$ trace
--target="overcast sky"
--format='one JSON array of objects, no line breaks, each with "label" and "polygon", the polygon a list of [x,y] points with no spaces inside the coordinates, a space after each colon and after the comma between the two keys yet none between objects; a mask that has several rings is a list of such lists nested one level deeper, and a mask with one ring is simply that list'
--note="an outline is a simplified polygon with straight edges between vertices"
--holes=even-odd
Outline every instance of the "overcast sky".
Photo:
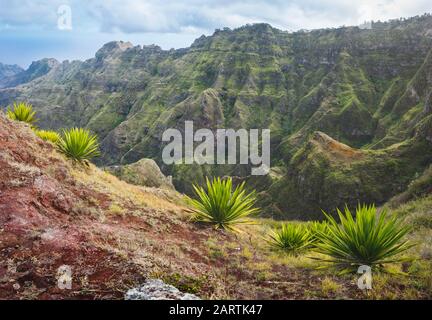
[{"label": "overcast sky", "polygon": [[[199,0],[36,0],[0,0],[0,62],[11,64],[16,63],[26,68],[32,61],[46,57],[52,57],[59,60],[84,59],[91,58],[104,43],[114,40],[126,40],[136,44],[159,44],[163,49],[186,47],[196,38],[203,34],[209,35],[217,28],[229,27],[234,28],[249,23],[265,22],[284,30],[312,29],[348,25],[357,25],[370,20],[386,20],[394,18],[415,16],[427,12],[432,12],[431,0],[359,0],[355,1],[337,0]],[[69,20],[68,7],[72,15]],[[72,30],[60,30],[69,29],[70,20]]]}]

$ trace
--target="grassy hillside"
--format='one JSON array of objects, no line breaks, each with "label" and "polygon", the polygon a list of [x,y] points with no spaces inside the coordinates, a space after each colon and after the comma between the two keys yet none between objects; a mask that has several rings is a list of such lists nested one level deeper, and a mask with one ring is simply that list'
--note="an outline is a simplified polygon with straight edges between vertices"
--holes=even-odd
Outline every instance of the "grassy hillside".
[{"label": "grassy hillside", "polygon": [[[167,190],[130,185],[92,165],[87,167],[67,160],[52,144],[39,139],[27,125],[8,120],[0,112],[0,173],[2,177],[0,184],[0,271],[0,299],[120,299],[126,291],[148,278],[160,278],[184,291],[196,294],[203,298],[260,299],[391,299],[432,298],[431,264],[431,196],[412,201],[391,209],[415,227],[408,237],[420,244],[405,254],[410,260],[402,264],[391,264],[389,270],[397,274],[378,272],[373,274],[373,290],[361,291],[356,286],[358,274],[341,275],[331,270],[316,270],[322,265],[310,257],[319,257],[318,253],[308,252],[293,256],[272,249],[266,240],[271,229],[280,226],[280,222],[255,218],[255,224],[241,227],[242,233],[234,234],[190,221],[190,210],[178,193]],[[59,290],[56,285],[56,269],[65,264],[73,267],[73,290]],[[353,150],[341,145],[339,151],[345,155]],[[421,176],[415,185],[421,184]]]}]

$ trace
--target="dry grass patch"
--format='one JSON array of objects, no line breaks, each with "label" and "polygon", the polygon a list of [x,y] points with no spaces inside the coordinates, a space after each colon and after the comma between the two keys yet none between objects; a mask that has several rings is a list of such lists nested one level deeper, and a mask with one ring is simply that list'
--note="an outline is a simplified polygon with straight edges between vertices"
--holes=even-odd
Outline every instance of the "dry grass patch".
[{"label": "dry grass patch", "polygon": [[165,199],[160,197],[160,190],[156,189],[132,185],[120,180],[116,177],[92,165],[88,168],[82,168],[74,167],[72,171],[74,178],[83,183],[102,193],[109,194],[113,203],[120,204],[118,203],[129,204],[134,207],[147,207],[157,209],[179,211],[179,204],[173,203],[173,201],[180,203],[179,196],[173,192],[167,191]]}]

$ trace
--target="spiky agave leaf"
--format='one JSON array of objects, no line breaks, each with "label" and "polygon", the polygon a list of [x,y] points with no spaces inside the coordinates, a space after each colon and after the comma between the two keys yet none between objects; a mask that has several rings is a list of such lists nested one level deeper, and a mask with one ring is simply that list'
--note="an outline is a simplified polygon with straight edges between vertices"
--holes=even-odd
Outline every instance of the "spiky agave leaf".
[{"label": "spiky agave leaf", "polygon": [[357,207],[355,219],[350,210],[346,207],[344,213],[337,209],[340,224],[331,216],[325,213],[328,223],[328,232],[318,231],[318,236],[320,241],[316,244],[316,251],[325,255],[329,256],[329,259],[317,259],[327,262],[334,266],[345,271],[355,270],[361,265],[366,265],[372,268],[380,268],[385,264],[404,261],[399,255],[415,245],[402,239],[411,231],[410,226],[402,225],[402,221],[396,216],[387,217],[387,211],[385,210],[378,215],[375,206],[368,206],[366,205]]},{"label": "spiky agave leaf", "polygon": [[281,250],[289,254],[295,255],[300,253],[304,251],[310,247],[311,243],[311,235],[306,227],[302,225],[289,223],[284,223],[281,228],[272,231],[269,236],[268,242],[270,246],[276,249]]},{"label": "spiky agave leaf", "polygon": [[252,221],[247,217],[259,211],[254,206],[256,199],[255,192],[249,193],[246,192],[244,182],[233,190],[232,179],[230,178],[223,180],[220,178],[214,178],[212,182],[206,177],[206,189],[193,185],[197,199],[188,198],[193,207],[194,214],[192,218],[195,221],[205,222],[214,224],[218,228],[230,229],[236,231],[235,225],[241,224],[252,223]]},{"label": "spiky agave leaf", "polygon": [[57,143],[59,150],[69,158],[82,163],[91,159],[92,158],[100,155],[99,146],[96,135],[92,135],[88,130],[81,128],[73,128],[68,130],[64,130],[63,134],[60,138]]},{"label": "spiky agave leaf", "polygon": [[35,123],[37,120],[35,116],[36,112],[33,109],[32,105],[24,102],[18,102],[20,103],[15,102],[14,104],[13,102],[13,107],[8,107],[7,114],[8,117],[12,120],[21,121],[27,123],[31,125]]},{"label": "spiky agave leaf", "polygon": [[328,223],[325,221],[320,222],[316,221],[315,221],[308,223],[308,229],[310,236],[310,240],[313,245],[319,241],[320,241],[319,234],[321,232],[328,233]]}]

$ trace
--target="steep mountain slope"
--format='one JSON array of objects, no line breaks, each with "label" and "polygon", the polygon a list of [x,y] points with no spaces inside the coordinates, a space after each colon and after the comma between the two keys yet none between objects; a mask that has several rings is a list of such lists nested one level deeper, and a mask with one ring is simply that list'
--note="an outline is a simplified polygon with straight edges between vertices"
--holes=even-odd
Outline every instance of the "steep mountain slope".
[{"label": "steep mountain slope", "polygon": [[[410,233],[411,238],[421,244],[409,252],[416,259],[401,266],[406,275],[374,274],[374,289],[366,293],[356,287],[357,275],[335,275],[325,270],[317,271],[317,262],[304,256],[292,257],[272,251],[263,237],[276,222],[259,219],[256,225],[242,227],[243,232],[235,235],[190,222],[188,210],[181,202],[176,192],[130,185],[91,165],[87,168],[72,164],[55,151],[52,145],[37,138],[26,125],[9,121],[0,111],[0,236],[0,299],[121,299],[126,291],[149,278],[160,278],[186,292],[194,293],[203,298],[260,299],[411,299],[415,298],[428,299],[432,298],[431,273],[431,196],[406,203],[395,211],[415,226],[415,232]],[[72,289],[59,289],[58,284],[58,269],[62,266],[70,266],[72,273]],[[340,145],[335,157],[357,156],[351,148]]]},{"label": "steep mountain slope", "polygon": [[[413,138],[380,150],[368,150],[354,149],[337,141],[322,133],[316,132],[311,138],[292,158],[288,166],[287,173],[281,178],[274,181],[262,191],[263,207],[269,206],[267,213],[281,217],[288,216],[299,219],[305,216],[309,218],[322,218],[321,209],[333,211],[336,207],[342,208],[346,205],[354,207],[361,203],[373,203],[382,204],[395,195],[400,193],[406,189],[414,178],[421,174],[432,162],[432,115],[420,123]],[[276,208],[265,202],[272,201],[278,204]]]},{"label": "steep mountain slope", "polygon": [[[401,266],[408,276],[374,275],[374,290],[366,293],[355,286],[357,275],[336,276],[326,271],[316,271],[317,263],[303,256],[292,257],[271,251],[263,237],[276,222],[261,220],[255,225],[242,227],[243,232],[235,235],[190,222],[188,210],[182,203],[178,194],[172,191],[130,185],[91,165],[87,168],[69,162],[49,143],[42,141],[24,124],[9,121],[0,111],[0,235],[0,299],[121,299],[126,291],[149,278],[160,278],[186,292],[194,293],[203,298],[260,299],[359,299],[432,298],[431,281],[430,212],[430,197],[407,203],[396,211],[416,225],[416,231],[409,236],[423,244],[410,252],[416,259]],[[62,266],[70,266],[72,273],[72,286],[71,290],[58,288],[58,269]],[[352,148],[339,146],[337,157],[352,156]]]},{"label": "steep mountain slope", "polygon": [[[130,186],[92,166],[87,169],[73,166],[55,151],[52,145],[37,138],[29,128],[22,124],[10,122],[0,113],[0,199],[0,298],[36,298],[45,299],[74,297],[79,298],[119,298],[132,283],[137,284],[148,275],[149,266],[164,265],[170,258],[163,258],[162,248],[155,249],[161,254],[158,258],[150,252],[161,244],[147,232],[150,224],[166,217],[160,213],[171,210],[173,216],[165,223],[161,223],[167,228],[177,226],[182,208],[169,200],[172,196],[161,191]],[[73,270],[73,290],[60,290],[57,286],[57,267],[68,264]],[[148,250],[131,257],[132,251],[127,246],[135,237],[150,238]],[[132,215],[128,220],[123,219],[122,215]],[[189,261],[187,270],[194,270]],[[159,232],[156,226],[151,232]]]},{"label": "steep mountain slope", "polygon": [[[291,33],[278,30],[266,24],[249,25],[235,30],[226,29],[217,31],[211,36],[198,38],[190,48],[165,51],[156,46],[133,46],[129,43],[119,42],[107,43],[91,60],[58,63],[44,75],[17,87],[0,90],[0,105],[5,106],[15,100],[25,100],[34,104],[41,117],[40,126],[55,129],[66,126],[87,126],[101,137],[103,154],[98,163],[106,165],[132,163],[144,158],[152,158],[160,165],[165,174],[173,174],[175,185],[186,192],[191,182],[202,181],[204,175],[225,175],[248,176],[250,169],[246,166],[233,166],[220,168],[168,167],[161,164],[161,135],[166,128],[183,128],[185,120],[194,120],[195,128],[270,128],[272,132],[272,165],[286,168],[285,183],[293,178],[293,172],[302,171],[301,164],[293,158],[298,152],[306,153],[311,135],[319,131],[353,148],[368,150],[366,154],[386,154],[386,161],[400,161],[398,152],[386,151],[394,144],[409,142],[415,134],[417,126],[431,112],[432,16],[426,15],[421,17],[374,24],[371,29],[364,30],[354,27]],[[362,200],[383,202],[403,189],[415,174],[424,170],[432,151],[426,148],[424,158],[395,182],[384,186],[388,191],[371,198],[369,190],[376,190],[376,185],[367,185],[358,190],[356,182],[342,187],[353,189],[333,190],[341,197],[335,202],[319,197],[318,185],[311,181],[306,182],[313,190],[300,200],[314,203],[308,210],[319,208],[333,210],[336,205],[353,202],[355,196]],[[367,166],[380,167],[381,156],[368,156]],[[277,211],[284,212],[287,206],[273,198]],[[286,189],[301,193],[298,184]],[[292,211],[307,209],[294,203]]]}]

